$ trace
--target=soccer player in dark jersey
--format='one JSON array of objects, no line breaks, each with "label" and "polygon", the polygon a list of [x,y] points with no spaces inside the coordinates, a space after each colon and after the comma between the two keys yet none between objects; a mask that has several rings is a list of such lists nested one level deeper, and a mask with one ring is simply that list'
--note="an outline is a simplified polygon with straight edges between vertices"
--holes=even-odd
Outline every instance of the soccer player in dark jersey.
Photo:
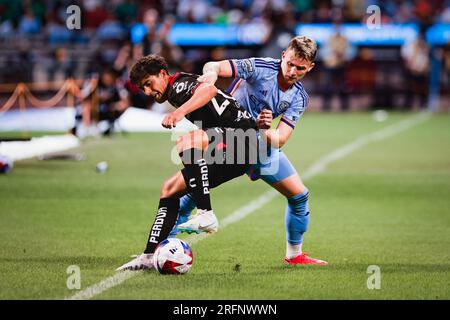
[{"label": "soccer player in dark jersey", "polygon": [[176,222],[178,215],[180,197],[189,192],[197,206],[197,213],[203,217],[204,225],[200,226],[203,232],[217,232],[218,222],[211,208],[209,189],[242,175],[247,172],[252,162],[256,164],[256,158],[251,156],[251,150],[257,152],[257,127],[270,127],[271,119],[265,115],[255,121],[249,113],[239,105],[234,98],[224,93],[211,84],[199,82],[196,75],[185,73],[176,73],[169,76],[167,64],[161,56],[149,55],[139,60],[133,67],[130,73],[131,81],[140,87],[146,95],[153,96],[156,101],[161,103],[167,101],[177,108],[163,119],[162,125],[167,128],[175,127],[179,121],[185,117],[195,124],[201,127],[180,138],[177,142],[177,150],[183,163],[184,168],[166,181],[162,186],[158,211],[150,231],[145,251],[134,259],[118,268],[118,270],[128,270],[149,269],[153,268],[152,257],[158,244],[168,237]]}]

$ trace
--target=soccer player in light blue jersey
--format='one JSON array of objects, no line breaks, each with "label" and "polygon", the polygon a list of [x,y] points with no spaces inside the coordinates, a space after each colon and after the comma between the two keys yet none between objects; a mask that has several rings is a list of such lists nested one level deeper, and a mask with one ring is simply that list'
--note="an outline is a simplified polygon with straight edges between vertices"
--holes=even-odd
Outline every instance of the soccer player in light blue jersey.
[{"label": "soccer player in light blue jersey", "polygon": [[[271,147],[271,151],[269,159],[262,160],[252,167],[251,178],[259,177],[286,197],[287,205],[285,213],[286,231],[286,255],[284,260],[286,264],[306,264],[327,265],[326,261],[312,258],[302,251],[303,237],[308,228],[310,212],[308,203],[309,191],[303,183],[299,175],[284,153],[280,149],[288,140],[301,116],[307,108],[308,102],[308,96],[300,81],[305,75],[313,69],[317,46],[314,41],[304,36],[292,38],[285,51],[281,52],[281,59],[263,58],[235,59],[206,63],[199,81],[214,84],[218,77],[231,77],[235,78],[228,91],[258,122],[271,123],[273,118],[281,117],[276,129],[271,129],[268,125],[264,138]],[[185,195],[180,201],[178,228],[185,231],[194,230],[202,224],[202,215],[198,215],[186,221],[195,206],[191,196]]]}]

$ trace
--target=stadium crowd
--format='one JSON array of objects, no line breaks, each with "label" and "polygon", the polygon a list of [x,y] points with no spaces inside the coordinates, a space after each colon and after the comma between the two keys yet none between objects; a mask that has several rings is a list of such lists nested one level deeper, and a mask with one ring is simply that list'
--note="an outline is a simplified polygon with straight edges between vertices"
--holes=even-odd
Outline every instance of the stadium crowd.
[{"label": "stadium crowd", "polygon": [[51,36],[61,27],[65,27],[66,13],[66,8],[74,4],[79,6],[83,15],[83,33],[89,35],[94,29],[100,37],[113,35],[122,38],[126,37],[127,30],[132,24],[142,20],[147,9],[154,8],[162,18],[171,14],[177,22],[188,23],[232,23],[239,24],[248,22],[255,19],[268,18],[272,15],[283,14],[298,22],[307,22],[318,23],[331,22],[337,18],[347,22],[364,22],[367,6],[376,5],[380,7],[384,22],[406,23],[415,22],[423,24],[430,24],[436,22],[450,22],[450,15],[449,2],[445,0],[428,1],[424,0],[409,0],[405,1],[393,0],[323,0],[317,1],[307,0],[164,0],[47,0],[0,0],[0,9],[1,33],[6,34],[12,31],[22,34],[34,34],[47,31]]},{"label": "stadium crowd", "polygon": [[[406,1],[390,0],[385,1],[369,0],[211,0],[46,0],[0,0],[0,83],[37,82],[57,81],[69,78],[86,79],[86,86],[96,81],[100,89],[96,94],[99,113],[109,109],[104,117],[113,119],[130,105],[146,109],[155,105],[127,80],[130,66],[142,56],[152,53],[163,55],[172,69],[200,74],[204,62],[234,57],[267,56],[278,58],[280,50],[286,45],[285,41],[295,35],[295,26],[299,23],[333,23],[337,24],[336,33],[320,50],[316,70],[304,85],[312,95],[320,98],[311,100],[313,106],[326,111],[331,109],[348,110],[353,108],[349,97],[369,96],[366,108],[394,107],[401,108],[410,108],[415,104],[411,99],[418,95],[418,108],[424,108],[427,94],[427,78],[430,65],[430,49],[423,42],[416,46],[409,44],[403,48],[385,49],[352,47],[339,31],[338,25],[342,23],[362,23],[368,18],[367,7],[374,4],[381,8],[381,23],[417,23],[423,32],[434,23],[450,23],[450,0],[410,0]],[[262,24],[269,32],[262,46],[218,47],[180,47],[170,42],[167,36],[172,26],[177,23],[241,24],[250,23]],[[68,16],[67,7],[75,4],[81,8],[81,29],[69,30],[65,24]],[[448,84],[450,76],[450,50],[448,45],[440,51],[444,67],[443,80]],[[144,24],[148,32],[138,44],[131,41],[131,29],[137,24]],[[423,58],[420,65],[410,57],[418,54]],[[0,106],[8,93],[0,90]],[[88,105],[94,100],[85,98],[83,104]],[[400,58],[405,63],[399,64]]]}]

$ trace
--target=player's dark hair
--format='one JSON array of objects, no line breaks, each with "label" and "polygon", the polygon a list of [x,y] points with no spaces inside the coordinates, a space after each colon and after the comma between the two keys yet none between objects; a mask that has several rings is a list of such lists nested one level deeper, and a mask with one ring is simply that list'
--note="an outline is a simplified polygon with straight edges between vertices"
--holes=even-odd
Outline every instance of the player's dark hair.
[{"label": "player's dark hair", "polygon": [[316,56],[317,50],[317,45],[315,41],[305,36],[297,36],[291,40],[287,48],[287,49],[291,49],[295,52],[295,56],[303,58],[311,62],[314,62]]},{"label": "player's dark hair", "polygon": [[130,73],[130,78],[131,82],[138,86],[140,86],[142,80],[148,76],[153,75],[157,75],[160,71],[164,69],[168,73],[168,67],[167,63],[164,58],[158,55],[151,54],[140,59],[132,66]]}]

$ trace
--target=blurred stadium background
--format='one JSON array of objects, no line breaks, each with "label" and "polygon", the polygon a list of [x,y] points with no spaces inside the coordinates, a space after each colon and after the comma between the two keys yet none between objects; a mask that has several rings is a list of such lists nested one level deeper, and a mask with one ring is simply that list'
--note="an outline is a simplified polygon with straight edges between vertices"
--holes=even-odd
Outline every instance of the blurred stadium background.
[{"label": "blurred stadium background", "polygon": [[[320,44],[317,68],[304,79],[304,85],[311,97],[309,111],[335,111],[383,109],[403,111],[425,109],[448,112],[450,80],[450,1],[411,1],[326,0],[322,1],[296,0],[188,0],[175,1],[93,0],[78,1],[56,0],[13,0],[0,3],[0,130],[23,129],[52,129],[56,121],[27,121],[16,117],[4,119],[8,111],[38,108],[71,107],[73,111],[53,113],[59,120],[57,130],[75,128],[74,107],[78,107],[78,120],[88,127],[78,135],[97,135],[98,130],[92,128],[100,120],[115,120],[129,107],[165,112],[169,107],[156,105],[127,80],[129,68],[139,57],[152,53],[163,55],[168,60],[171,70],[200,73],[205,62],[211,60],[257,56],[279,57],[281,51],[293,36],[301,34],[311,36]],[[219,81],[218,85],[226,88],[227,84]],[[43,119],[49,119],[50,113],[45,113]]]},{"label": "blurred stadium background", "polygon": [[[29,298],[58,299],[75,294],[66,287],[66,267],[72,264],[81,266],[83,289],[114,274],[114,269],[125,262],[130,254],[140,251],[157,205],[160,183],[176,169],[170,159],[173,142],[167,133],[128,133],[134,131],[163,131],[159,121],[171,106],[154,103],[127,80],[130,67],[140,57],[154,52],[165,57],[172,71],[201,73],[205,61],[266,55],[276,58],[294,35],[308,35],[320,44],[316,68],[302,81],[310,97],[310,107],[285,150],[301,174],[325,155],[361,137],[409,119],[421,111],[431,111],[427,121],[392,140],[376,143],[331,166],[330,170],[306,182],[314,192],[312,230],[308,235],[308,249],[330,261],[329,273],[310,268],[300,271],[280,265],[285,241],[280,197],[234,228],[228,228],[194,246],[197,262],[188,276],[169,280],[153,274],[138,277],[96,298],[205,299],[323,299],[448,299],[449,263],[449,186],[450,36],[450,1],[290,0],[83,0],[0,0],[0,153],[16,161],[12,174],[0,176],[0,267],[1,299]],[[264,183],[254,183],[250,189],[246,177],[224,185],[213,199],[220,219],[268,191]],[[383,273],[383,290],[369,292],[365,286],[367,265],[379,263]],[[72,4],[80,8],[80,29],[69,28],[77,11],[67,10]],[[106,174],[95,173],[95,165],[100,161],[109,161]],[[216,85],[226,89],[228,82],[221,78]],[[180,129],[190,129],[186,122]],[[243,270],[236,274],[236,264]]]}]

